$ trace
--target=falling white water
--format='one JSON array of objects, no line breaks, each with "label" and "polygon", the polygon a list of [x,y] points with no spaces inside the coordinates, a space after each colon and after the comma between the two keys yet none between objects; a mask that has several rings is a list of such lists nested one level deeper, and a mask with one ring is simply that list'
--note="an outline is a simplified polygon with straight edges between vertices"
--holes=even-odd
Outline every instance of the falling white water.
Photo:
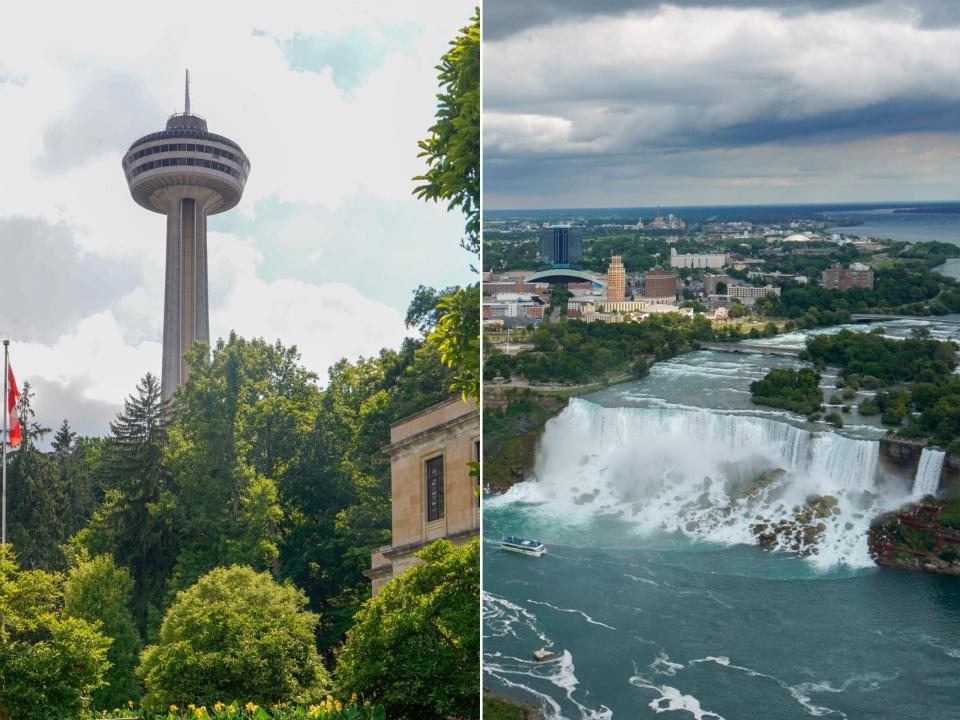
[{"label": "falling white water", "polygon": [[902,487],[881,483],[878,474],[879,445],[876,441],[852,439],[832,431],[814,432],[763,417],[732,415],[716,411],[621,407],[609,408],[575,398],[564,412],[547,424],[534,472],[536,479],[514,486],[498,503],[529,502],[541,504],[541,510],[569,525],[585,525],[605,515],[633,524],[638,532],[668,531],[716,542],[756,544],[762,531],[768,547],[801,553],[822,569],[839,564],[861,567],[873,565],[866,545],[870,520],[882,511],[897,507],[908,498]]},{"label": "falling white water", "polygon": [[931,449],[923,448],[914,481],[912,496],[917,499],[930,495],[935,495],[939,487],[945,456],[945,452]]}]

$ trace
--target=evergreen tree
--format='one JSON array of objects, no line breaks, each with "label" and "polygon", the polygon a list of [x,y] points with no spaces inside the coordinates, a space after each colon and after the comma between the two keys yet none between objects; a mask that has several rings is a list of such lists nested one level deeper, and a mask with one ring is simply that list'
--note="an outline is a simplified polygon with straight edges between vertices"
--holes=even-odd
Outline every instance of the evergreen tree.
[{"label": "evergreen tree", "polygon": [[66,538],[63,516],[67,498],[55,462],[35,446],[50,430],[37,422],[33,406],[34,394],[29,384],[25,382],[17,408],[21,425],[23,438],[19,448],[8,456],[8,538],[17,552],[21,566],[30,569],[59,569],[63,567],[64,559],[60,546]]},{"label": "evergreen tree", "polygon": [[101,474],[108,496],[95,521],[94,535],[111,550],[116,561],[130,570],[134,583],[133,614],[139,630],[144,635],[150,621],[158,619],[166,582],[176,555],[177,542],[171,526],[169,508],[172,502],[169,474],[165,471],[163,460],[169,425],[161,399],[159,379],[148,373],[138,385],[136,394],[128,397],[123,410],[111,425],[111,434],[104,443]]}]

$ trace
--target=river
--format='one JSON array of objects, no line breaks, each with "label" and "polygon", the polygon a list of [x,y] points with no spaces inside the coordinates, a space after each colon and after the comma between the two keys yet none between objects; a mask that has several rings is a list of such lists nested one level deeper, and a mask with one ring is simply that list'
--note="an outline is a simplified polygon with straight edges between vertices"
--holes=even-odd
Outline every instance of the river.
[{"label": "river", "polygon": [[[901,477],[878,461],[881,429],[874,418],[860,418],[853,407],[839,431],[783,411],[751,405],[748,385],[774,367],[803,365],[794,357],[698,351],[655,365],[648,377],[575,400],[547,425],[533,473],[504,495],[486,499],[484,507],[484,683],[500,693],[539,704],[548,718],[651,718],[657,716],[711,720],[754,720],[804,718],[960,718],[960,579],[878,569],[868,557],[866,531],[872,516],[908,501],[924,478]],[[549,547],[542,559],[517,556],[497,549],[500,536],[514,533],[537,537]],[[901,337],[920,324],[940,338],[956,337],[960,326],[935,320],[886,323],[888,335]],[[802,346],[807,331],[761,341],[770,344]],[[541,647],[561,653],[557,659],[539,663],[530,654]],[[782,529],[767,535],[769,550],[758,546],[756,527]],[[801,515],[816,508],[814,520]]]}]

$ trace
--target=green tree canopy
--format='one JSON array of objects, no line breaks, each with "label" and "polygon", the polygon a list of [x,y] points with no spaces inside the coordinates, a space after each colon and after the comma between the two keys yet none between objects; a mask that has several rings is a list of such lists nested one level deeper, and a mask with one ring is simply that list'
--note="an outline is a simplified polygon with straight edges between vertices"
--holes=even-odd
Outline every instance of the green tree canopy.
[{"label": "green tree canopy", "polygon": [[425,157],[428,168],[425,174],[413,179],[423,183],[415,189],[415,196],[428,200],[448,200],[448,209],[459,207],[466,217],[465,236],[461,242],[463,247],[479,257],[480,251],[480,11],[478,7],[471,21],[451,43],[451,48],[441,59],[438,78],[442,90],[437,95],[436,123],[429,129],[429,137],[418,142],[421,157]]},{"label": "green tree canopy", "polygon": [[90,693],[101,687],[108,665],[107,654],[111,641],[87,621],[66,615],[62,610],[62,575],[37,570],[21,571],[9,545],[0,546],[0,717],[10,720],[49,720],[54,712],[58,718],[77,718],[86,706]]},{"label": "green tree canopy", "polygon": [[408,570],[390,582],[361,609],[337,657],[335,684],[338,691],[347,697],[354,692],[388,707],[391,717],[424,720],[455,716],[469,718],[479,718],[479,650],[480,632],[478,610],[480,585],[479,540],[475,538],[464,546],[456,546],[445,540],[437,541],[417,554],[424,563]]},{"label": "green tree canopy", "polygon": [[157,643],[144,649],[138,671],[145,686],[144,706],[160,709],[176,704],[211,705],[218,701],[251,701],[261,705],[283,702],[311,703],[321,697],[328,684],[327,674],[316,651],[314,632],[318,617],[305,609],[307,600],[302,592],[289,585],[280,585],[267,573],[236,565],[212,570],[188,590],[180,592],[164,617]]},{"label": "green tree canopy", "polygon": [[110,556],[102,555],[90,560],[81,561],[69,570],[64,589],[64,614],[68,617],[79,618],[95,625],[99,622],[101,631],[113,640],[107,657],[111,665],[103,678],[107,684],[93,693],[91,705],[97,709],[112,709],[140,696],[140,688],[135,672],[140,646],[140,639],[130,609],[134,582],[126,569],[117,567]]}]

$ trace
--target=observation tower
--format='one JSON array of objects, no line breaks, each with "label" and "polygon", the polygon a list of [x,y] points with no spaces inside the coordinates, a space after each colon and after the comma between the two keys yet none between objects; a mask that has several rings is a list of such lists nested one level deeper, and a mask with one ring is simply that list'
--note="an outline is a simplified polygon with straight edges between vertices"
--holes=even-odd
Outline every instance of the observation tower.
[{"label": "observation tower", "polygon": [[186,74],[184,112],[172,115],[167,121],[165,130],[145,135],[132,144],[123,159],[122,164],[132,197],[143,208],[166,215],[166,257],[162,368],[162,398],[168,400],[187,378],[188,368],[182,356],[190,350],[194,339],[209,342],[208,272],[207,251],[207,216],[229,210],[239,203],[250,169],[250,162],[238,144],[226,137],[208,132],[206,119],[191,113],[189,87],[189,70]]}]

